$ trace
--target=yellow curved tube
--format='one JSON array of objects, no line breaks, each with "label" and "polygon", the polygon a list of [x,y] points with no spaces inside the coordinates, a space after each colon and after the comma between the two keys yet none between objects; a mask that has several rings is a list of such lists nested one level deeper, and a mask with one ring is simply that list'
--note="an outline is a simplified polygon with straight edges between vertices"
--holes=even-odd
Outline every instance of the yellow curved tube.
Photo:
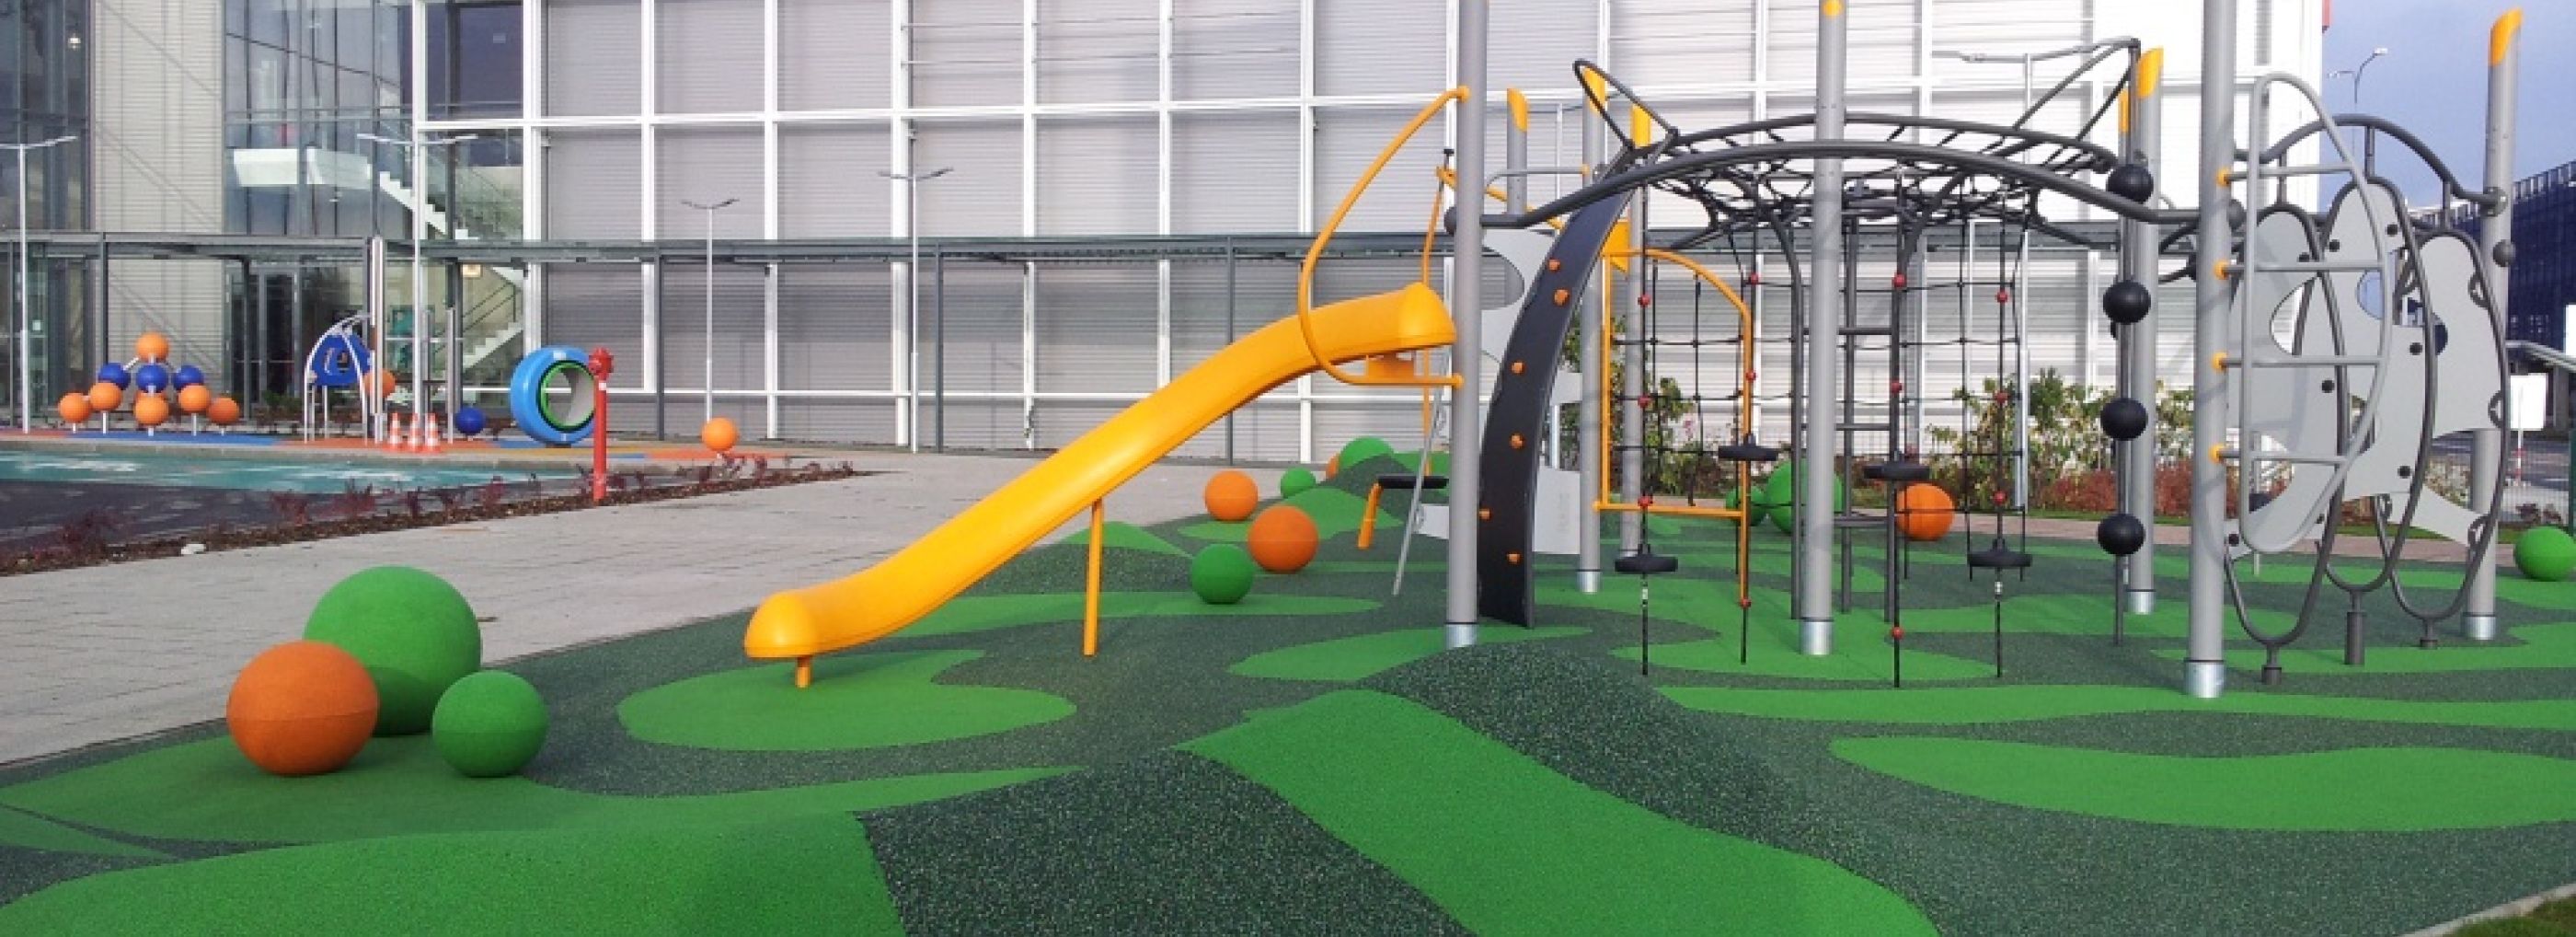
[{"label": "yellow curved tube", "polygon": [[1321,256],[1358,200],[1403,147],[1423,126],[1452,102],[1466,100],[1469,89],[1462,85],[1443,92],[1407,123],[1354,182],[1312,242],[1300,270],[1297,284],[1295,317],[1309,351],[1313,367],[1343,383],[1356,386],[1428,387],[1460,387],[1464,381],[1454,374],[1425,379],[1374,379],[1341,370],[1324,352],[1311,317],[1312,276]]},{"label": "yellow curved tube", "polygon": [[1234,343],[1030,468],[1021,476],[883,561],[847,578],[770,595],[753,614],[744,638],[744,652],[753,659],[804,659],[883,638],[930,613],[1213,423],[1276,386],[1317,368],[1301,329],[1314,328],[1322,357],[1339,360],[1443,346],[1455,342],[1454,326],[1443,301],[1424,284],[1411,284],[1399,290],[1335,303],[1311,311],[1311,321],[1278,320]]}]

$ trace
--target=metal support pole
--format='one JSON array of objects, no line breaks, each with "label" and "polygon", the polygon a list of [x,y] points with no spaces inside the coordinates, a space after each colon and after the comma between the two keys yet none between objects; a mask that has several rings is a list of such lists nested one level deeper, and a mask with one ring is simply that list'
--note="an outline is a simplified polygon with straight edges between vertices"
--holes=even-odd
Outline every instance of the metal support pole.
[{"label": "metal support pole", "polygon": [[18,387],[15,403],[22,433],[31,433],[33,410],[31,336],[32,307],[29,280],[31,276],[27,172],[27,146],[15,147],[17,178],[17,225],[18,229],[17,262],[17,295],[19,318],[16,340]]},{"label": "metal support pole", "polygon": [[2229,530],[2227,470],[2214,456],[2224,444],[2231,406],[2228,375],[2212,364],[2229,350],[2233,285],[2225,276],[2233,262],[2230,186],[2223,181],[2235,166],[2237,0],[2203,0],[2203,42],[2199,108],[2201,117],[2196,250],[2193,265],[2195,301],[2193,372],[2193,445],[2190,451],[2192,484],[2185,692],[2199,698],[2217,698],[2225,688],[2224,635],[2228,620],[2225,590]]},{"label": "metal support pole", "polygon": [[[1600,590],[1602,562],[1601,517],[1596,498],[1603,489],[1602,419],[1605,402],[1599,398],[1604,371],[1610,364],[1603,336],[1607,329],[1602,289],[1579,290],[1581,385],[1577,423],[1577,465],[1580,495],[1576,572],[1578,590],[1589,595]],[[1587,113],[1580,123],[1578,163],[1583,169],[1583,179],[1589,180],[1602,149],[1604,129],[1598,115]],[[1606,280],[1611,275],[1605,265],[1596,274]]]},{"label": "metal support pole", "polygon": [[[2509,285],[2507,262],[2512,242],[2514,180],[2512,161],[2514,142],[2521,14],[2517,8],[2496,20],[2491,33],[2484,179],[2487,192],[2500,198],[2498,206],[2484,218],[2480,227],[2481,260],[2486,281],[2488,304],[2496,335],[2506,335]],[[2473,641],[2492,641],[2501,633],[2496,608],[2497,549],[2491,546],[2468,573],[2468,600],[2463,616],[2464,636]],[[2493,504],[2501,469],[2503,431],[2490,427],[2473,433],[2470,504],[2473,510],[2483,511]],[[2503,518],[2494,516],[2489,523],[2500,524]]]},{"label": "metal support pole", "polygon": [[[1456,346],[1451,360],[1462,381],[1451,401],[1451,475],[1444,647],[1469,647],[1477,641],[1477,572],[1479,508],[1483,504],[1479,467],[1481,434],[1480,405],[1483,396],[1482,301],[1481,294],[1484,245],[1483,216],[1476,182],[1470,182],[1462,193],[1453,239],[1454,253],[1449,302],[1456,325]],[[1466,88],[1466,96],[1453,113],[1458,179],[1483,180],[1486,172],[1486,97],[1488,0],[1456,0],[1457,84]]]},{"label": "metal support pole", "polygon": [[945,256],[944,246],[933,248],[933,297],[932,306],[934,333],[933,337],[934,365],[934,422],[933,447],[935,451],[945,452],[945,345],[944,336],[945,314]]},{"label": "metal support pole", "polygon": [[[2148,428],[2135,440],[2120,446],[2118,463],[2122,509],[2144,523],[2150,534],[2135,552],[2120,561],[2125,570],[2122,600],[2129,615],[2152,615],[2155,603],[2154,544],[2157,457],[2154,422],[2156,398],[2156,318],[2151,304],[2147,318],[2129,326],[2115,326],[2119,363],[2116,393],[2144,404],[2150,417]],[[2141,58],[2124,113],[2128,125],[2126,161],[2147,167],[2162,187],[2179,181],[2167,178],[2160,160],[2162,99],[2160,89],[2164,52],[2160,48],[2147,50]],[[2120,278],[2147,286],[2152,299],[2158,279],[2160,228],[2150,223],[2124,221],[2121,226]]]},{"label": "metal support pole", "polygon": [[[1846,300],[1843,264],[1843,165],[1839,159],[1820,159],[1816,165],[1811,226],[1813,242],[1806,334],[1799,338],[1805,350],[1805,408],[1811,417],[1796,442],[1799,454],[1795,521],[1801,535],[1795,562],[1799,571],[1794,614],[1800,624],[1800,653],[1817,656],[1831,654],[1833,622],[1832,557],[1837,446],[1831,426],[1813,417],[1819,404],[1829,408],[1839,384],[1837,357]],[[1814,135],[1817,140],[1838,140],[1844,135],[1848,24],[1842,2],[1828,0],[1819,6],[1817,108]]]}]

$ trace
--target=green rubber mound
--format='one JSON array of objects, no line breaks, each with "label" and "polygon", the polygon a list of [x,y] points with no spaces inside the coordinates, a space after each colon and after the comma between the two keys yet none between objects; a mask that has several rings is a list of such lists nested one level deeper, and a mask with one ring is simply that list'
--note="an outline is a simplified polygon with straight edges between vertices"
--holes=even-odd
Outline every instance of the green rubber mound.
[{"label": "green rubber mound", "polygon": [[1667,687],[1662,692],[1687,707],[1701,711],[1797,720],[1905,724],[1970,725],[2130,713],[2173,712],[2220,712],[2362,721],[2576,732],[2576,699],[2459,702],[2278,694],[2239,689],[2213,700],[2196,699],[2169,688],[2080,685],[1921,688],[1906,691],[1809,689],[1791,690],[1690,686]]},{"label": "green rubber mound", "polygon": [[1283,472],[1277,485],[1281,499],[1290,498],[1317,488],[1318,480],[1314,472],[1304,467],[1293,467]]},{"label": "green rubber mound", "polygon": [[[1303,644],[1256,654],[1230,667],[1229,672],[1244,676],[1300,681],[1351,682],[1439,653],[1444,647],[1442,634],[1438,629],[1418,627]],[[1573,627],[1481,629],[1479,642],[1493,644],[1566,637],[1589,633],[1589,629]]]},{"label": "green rubber mound", "polygon": [[[1120,549],[1177,556],[1187,556],[1181,548],[1142,528],[1125,522],[1105,521],[1102,525],[1104,550]],[[1088,545],[1089,531],[1087,526],[1065,538],[1060,542],[1075,545]]]},{"label": "green rubber mound", "polygon": [[481,667],[481,636],[474,612],[456,588],[431,573],[408,567],[386,566],[367,569],[343,579],[324,594],[309,616],[303,637],[339,646],[363,663],[378,689],[379,713],[375,735],[411,735],[427,730],[437,701],[450,685]]},{"label": "green rubber mound", "polygon": [[1493,740],[1407,700],[1368,691],[1339,691],[1284,710],[1259,714],[1244,725],[1190,743],[1187,748],[1222,762],[1277,793],[1339,838],[1411,883],[1465,925],[1486,934],[1642,933],[1802,933],[1931,934],[1931,923],[1902,897],[1823,860],[1690,826],[1570,780]]},{"label": "green rubber mound", "polygon": [[[868,814],[864,818],[898,909],[914,937],[1004,934],[1210,934],[1267,931],[1367,934],[1447,934],[1465,931],[1420,893],[1340,841],[1268,790],[1209,760],[1166,750],[1108,767],[953,800]],[[999,848],[960,848],[989,842]]]},{"label": "green rubber mound", "polygon": [[[1102,597],[1103,620],[1142,618],[1193,618],[1205,616],[1313,616],[1344,615],[1377,610],[1379,601],[1336,596],[1253,593],[1230,605],[1209,605],[1190,592],[1107,592]],[[914,625],[896,633],[890,639],[934,637],[1050,623],[1078,625],[1083,616],[1084,597],[1079,591],[1067,592],[969,596],[956,599]],[[1078,633],[1066,637],[1069,646],[1078,641]]]},{"label": "green rubber mound", "polygon": [[1918,736],[1837,739],[1834,754],[1871,770],[1944,791],[2024,807],[2160,824],[2247,830],[2391,832],[2497,828],[2576,820],[2576,761],[2523,754],[2446,748],[2364,748],[2294,754],[2221,757],[2149,755],[2012,742]]},{"label": "green rubber mound", "polygon": [[941,798],[1047,776],[1060,769],[1041,768],[905,776],[718,794],[654,797],[592,794],[547,786],[521,777],[470,780],[442,763],[429,739],[417,736],[373,741],[350,765],[329,775],[289,779],[266,775],[247,762],[225,737],[171,745],[1,789],[0,805],[95,828],[152,838],[253,843],[302,843],[426,833],[557,828],[593,829],[752,822],[787,815],[854,811]]},{"label": "green rubber mound", "polygon": [[[1392,447],[1385,441],[1376,437],[1362,436],[1351,439],[1339,450],[1334,460],[1339,472],[1374,471],[1363,468],[1371,459],[1392,458],[1394,454]],[[1410,465],[1403,471],[1410,471]]]},{"label": "green rubber mound", "polygon": [[1073,705],[1052,694],[1018,688],[948,685],[934,680],[943,672],[984,655],[980,650],[833,654],[815,660],[812,686],[800,689],[794,685],[792,665],[774,664],[734,669],[682,680],[634,694],[617,705],[618,719],[634,737],[648,742],[727,751],[811,751],[895,747],[993,734],[1054,721],[1073,714]]},{"label": "green rubber mound", "polygon": [[64,883],[0,908],[0,932],[77,934],[250,933],[534,933],[898,933],[900,929],[859,822],[845,814],[824,814],[747,826],[429,835],[274,849],[99,875]]}]

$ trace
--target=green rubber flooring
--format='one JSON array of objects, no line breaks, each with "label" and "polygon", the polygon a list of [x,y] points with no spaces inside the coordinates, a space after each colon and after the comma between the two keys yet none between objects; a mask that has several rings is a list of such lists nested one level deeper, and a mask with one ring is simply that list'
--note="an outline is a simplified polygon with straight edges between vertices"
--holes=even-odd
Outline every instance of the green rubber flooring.
[{"label": "green rubber flooring", "polygon": [[[2109,562],[2085,543],[2032,543],[2039,566],[2005,580],[2000,662],[1991,581],[1969,578],[1964,537],[1916,547],[1892,578],[1876,537],[1862,537],[1833,655],[1799,656],[1786,607],[1788,544],[1766,524],[1756,533],[1751,608],[1736,607],[1731,529],[1657,519],[1654,540],[1683,570],[1654,582],[1643,620],[1634,579],[1579,593],[1563,558],[1537,557],[1539,627],[1487,626],[1479,648],[1441,650],[1441,542],[1422,539],[1396,593],[1394,513],[1382,514],[1375,550],[1354,548],[1362,484],[1388,460],[1296,498],[1328,538],[1307,571],[1261,577],[1244,603],[1206,607],[1188,592],[1188,557],[1205,544],[1241,541],[1244,525],[1201,520],[1108,529],[1101,655],[1080,656],[1081,539],[1036,548],[913,629],[818,663],[814,688],[796,691],[783,667],[741,658],[742,614],[513,663],[548,700],[553,732],[521,777],[472,781],[447,770],[427,738],[381,739],[332,776],[281,780],[249,767],[215,723],[0,772],[0,933],[365,932],[1307,933],[2368,934],[2409,931],[2576,880],[2576,583],[2500,582],[2507,639],[2419,648],[2422,629],[2384,595],[2365,599],[2366,664],[2342,664],[2343,598],[2332,595],[2273,687],[2257,682],[2261,650],[2238,635],[2228,695],[2206,702],[2176,692],[2183,625],[2178,565],[2156,614],[2131,618],[2113,644]],[[2294,624],[2305,565],[2275,561],[2245,585],[2259,627]],[[2418,602],[2446,602],[2460,571],[2418,563],[2400,576]],[[1880,610],[1889,577],[1902,592],[1902,658]]]}]

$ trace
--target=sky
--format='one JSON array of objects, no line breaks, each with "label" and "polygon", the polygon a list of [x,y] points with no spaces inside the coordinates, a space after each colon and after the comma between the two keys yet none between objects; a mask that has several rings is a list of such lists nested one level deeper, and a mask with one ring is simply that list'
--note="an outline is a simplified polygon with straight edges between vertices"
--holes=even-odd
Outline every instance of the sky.
[{"label": "sky", "polygon": [[[2378,47],[2390,50],[2364,72],[2357,107],[2351,76],[2330,78],[2322,90],[2334,111],[2371,113],[2401,124],[2432,147],[2464,184],[2477,186],[2483,178],[2487,35],[2495,18],[2518,4],[2524,11],[2514,178],[2528,177],[2576,158],[2576,103],[2563,94],[2576,70],[2576,0],[2333,0],[2333,22],[2325,38],[2324,72],[2356,67]],[[2408,160],[2389,160],[2383,147],[2380,171],[2398,183],[2412,205],[2428,205],[2435,194],[2433,175]]]}]

